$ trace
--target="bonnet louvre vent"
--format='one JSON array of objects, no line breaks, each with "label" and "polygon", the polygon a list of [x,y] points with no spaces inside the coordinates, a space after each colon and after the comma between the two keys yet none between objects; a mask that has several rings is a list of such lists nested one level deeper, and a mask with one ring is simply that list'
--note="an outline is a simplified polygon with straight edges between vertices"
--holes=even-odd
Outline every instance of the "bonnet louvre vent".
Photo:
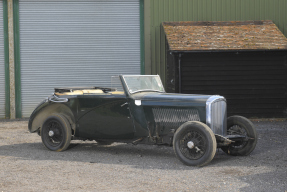
[{"label": "bonnet louvre vent", "polygon": [[194,109],[177,109],[163,108],[165,109],[159,108],[153,108],[152,110],[155,122],[160,124],[159,125],[162,127],[166,127],[177,128],[187,121],[200,121],[198,110]]}]

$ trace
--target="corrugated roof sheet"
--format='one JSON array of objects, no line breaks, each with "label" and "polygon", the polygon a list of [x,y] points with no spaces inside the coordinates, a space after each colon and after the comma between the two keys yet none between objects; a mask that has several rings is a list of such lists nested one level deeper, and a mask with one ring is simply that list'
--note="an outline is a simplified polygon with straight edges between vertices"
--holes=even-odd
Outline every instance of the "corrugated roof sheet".
[{"label": "corrugated roof sheet", "polygon": [[194,51],[227,50],[287,50],[287,39],[272,21],[268,20],[266,21],[249,21],[211,22],[164,22],[162,23],[167,39],[170,51]]}]

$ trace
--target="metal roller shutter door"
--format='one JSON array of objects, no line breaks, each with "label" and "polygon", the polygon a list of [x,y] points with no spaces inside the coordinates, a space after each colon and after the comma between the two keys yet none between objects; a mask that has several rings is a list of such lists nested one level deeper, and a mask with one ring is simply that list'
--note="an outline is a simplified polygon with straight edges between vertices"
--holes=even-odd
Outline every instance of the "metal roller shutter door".
[{"label": "metal roller shutter door", "polygon": [[131,0],[108,0],[104,1],[96,0],[89,1],[63,0],[52,0],[46,1],[40,0],[19,0],[20,46],[22,113],[22,117],[29,117],[32,111],[41,100],[52,93],[54,87],[71,86],[110,86],[111,76],[121,74],[140,74],[140,14],[139,1]]},{"label": "metal roller shutter door", "polygon": [[5,71],[4,54],[4,37],[3,20],[3,1],[0,1],[0,91],[0,118],[5,118]]}]

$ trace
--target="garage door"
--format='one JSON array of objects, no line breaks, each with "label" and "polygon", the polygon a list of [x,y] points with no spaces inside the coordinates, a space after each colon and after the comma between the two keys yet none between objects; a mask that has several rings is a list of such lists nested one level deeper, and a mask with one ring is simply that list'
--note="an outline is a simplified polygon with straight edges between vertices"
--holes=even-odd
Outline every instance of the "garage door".
[{"label": "garage door", "polygon": [[52,93],[54,87],[71,86],[110,86],[111,76],[121,74],[140,74],[140,14],[139,1],[133,0],[86,0],[81,1],[75,0],[19,0],[19,19],[20,41],[21,88],[22,116],[28,117],[37,104],[44,98]]},{"label": "garage door", "polygon": [[0,1],[0,91],[0,118],[4,118],[5,116],[5,72],[4,55],[4,36],[3,31],[4,33],[3,24],[3,1]]}]

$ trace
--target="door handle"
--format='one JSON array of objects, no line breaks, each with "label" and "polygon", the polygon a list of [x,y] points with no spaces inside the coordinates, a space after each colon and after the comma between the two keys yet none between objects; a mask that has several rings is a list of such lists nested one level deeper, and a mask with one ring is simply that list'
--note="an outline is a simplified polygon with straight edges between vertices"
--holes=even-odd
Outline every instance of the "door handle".
[{"label": "door handle", "polygon": [[123,104],[120,106],[122,107],[128,104],[127,102]]}]

